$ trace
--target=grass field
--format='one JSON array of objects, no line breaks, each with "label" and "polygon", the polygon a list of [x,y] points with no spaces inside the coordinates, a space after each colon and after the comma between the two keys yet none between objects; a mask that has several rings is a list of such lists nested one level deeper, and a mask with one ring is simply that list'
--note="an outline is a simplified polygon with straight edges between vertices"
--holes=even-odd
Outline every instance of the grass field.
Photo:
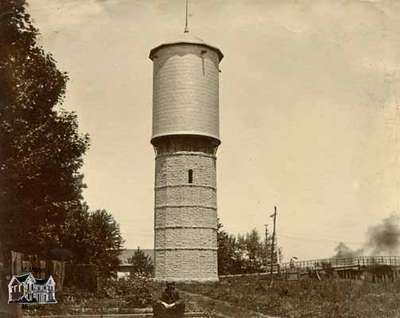
[{"label": "grass field", "polygon": [[243,277],[224,280],[218,283],[205,285],[197,284],[188,284],[180,285],[179,288],[194,293],[202,294],[214,299],[226,301],[236,306],[274,316],[293,318],[307,317],[318,318],[339,318],[343,317],[350,318],[391,318],[400,317],[400,281],[392,283],[381,283],[377,284],[363,281],[332,279],[320,281],[316,280],[304,280],[291,282],[285,281],[275,281],[273,288],[269,288],[267,281],[261,281],[256,277]]},{"label": "grass field", "polygon": [[[30,316],[62,315],[77,315],[86,314],[90,315],[97,314],[130,314],[139,313],[151,309],[153,301],[159,299],[164,288],[164,284],[156,283],[150,280],[144,279],[138,279],[131,281],[116,281],[112,284],[104,288],[107,292],[92,292],[84,291],[73,288],[68,288],[62,293],[55,293],[58,303],[49,305],[23,305],[23,310],[25,315]],[[188,311],[201,311],[195,302],[187,302],[186,307]]]},{"label": "grass field", "polygon": [[[189,311],[201,311],[212,313],[222,314],[228,317],[255,317],[255,312],[282,318],[385,318],[400,318],[400,281],[392,283],[374,283],[363,281],[337,279],[288,281],[274,281],[273,289],[269,287],[269,282],[258,277],[248,276],[225,279],[213,284],[178,284]],[[58,297],[59,304],[46,306],[24,306],[25,314],[31,315],[58,314],[83,314],[116,313],[124,314],[137,312],[135,308],[151,307],[151,302],[159,298],[164,285],[156,284],[150,281],[119,282],[107,289],[110,293],[106,294],[102,293],[98,294],[73,291],[64,293]]]}]

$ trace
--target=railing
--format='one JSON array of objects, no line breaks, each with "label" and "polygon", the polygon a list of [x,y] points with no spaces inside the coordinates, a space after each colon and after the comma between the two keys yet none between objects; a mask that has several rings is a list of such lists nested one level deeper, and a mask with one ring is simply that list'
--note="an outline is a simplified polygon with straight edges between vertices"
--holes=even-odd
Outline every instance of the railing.
[{"label": "railing", "polygon": [[283,271],[289,270],[290,268],[305,269],[321,269],[329,267],[334,268],[346,268],[360,266],[386,265],[395,266],[400,266],[400,256],[356,256],[358,257],[344,258],[337,258],[319,259],[302,261],[288,262],[280,264]]}]

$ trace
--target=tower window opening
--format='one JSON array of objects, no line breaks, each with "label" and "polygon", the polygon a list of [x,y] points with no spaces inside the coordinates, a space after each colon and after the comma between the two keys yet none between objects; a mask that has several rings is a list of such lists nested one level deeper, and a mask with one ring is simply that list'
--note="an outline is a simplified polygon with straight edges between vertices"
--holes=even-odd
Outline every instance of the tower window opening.
[{"label": "tower window opening", "polygon": [[193,183],[193,171],[194,170],[190,169],[188,171],[188,183],[191,184]]}]

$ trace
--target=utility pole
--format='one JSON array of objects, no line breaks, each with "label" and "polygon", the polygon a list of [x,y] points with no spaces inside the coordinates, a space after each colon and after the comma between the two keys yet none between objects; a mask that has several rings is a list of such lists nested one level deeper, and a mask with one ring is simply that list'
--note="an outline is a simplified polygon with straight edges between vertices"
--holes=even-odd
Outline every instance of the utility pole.
[{"label": "utility pole", "polygon": [[274,206],[274,213],[269,217],[273,217],[273,231],[272,236],[271,255],[271,262],[270,266],[271,282],[271,286],[272,288],[273,280],[273,273],[274,255],[275,240],[276,230],[276,224],[277,208],[278,207]]},{"label": "utility pole", "polygon": [[266,224],[264,224],[265,228],[265,271],[268,272],[268,258],[270,253],[269,244],[268,229],[268,225]]}]

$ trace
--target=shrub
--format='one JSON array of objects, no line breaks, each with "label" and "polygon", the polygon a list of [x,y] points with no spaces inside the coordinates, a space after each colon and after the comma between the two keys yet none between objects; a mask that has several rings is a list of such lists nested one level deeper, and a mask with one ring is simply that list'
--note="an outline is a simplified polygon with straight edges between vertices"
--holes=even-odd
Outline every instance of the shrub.
[{"label": "shrub", "polygon": [[101,287],[99,291],[99,297],[116,298],[123,298],[131,308],[132,307],[144,308],[152,303],[152,294],[155,288],[152,282],[146,277],[137,274],[135,275],[131,275],[129,278],[120,280],[108,279],[101,282]]}]

